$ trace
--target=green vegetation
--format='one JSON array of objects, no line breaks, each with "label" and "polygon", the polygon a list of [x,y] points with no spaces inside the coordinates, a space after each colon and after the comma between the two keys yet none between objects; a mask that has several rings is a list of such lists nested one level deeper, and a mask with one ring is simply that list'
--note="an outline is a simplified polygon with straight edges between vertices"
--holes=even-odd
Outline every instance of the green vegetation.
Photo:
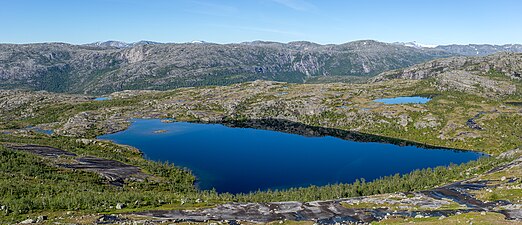
[{"label": "green vegetation", "polygon": [[424,190],[450,182],[471,177],[474,174],[480,174],[498,165],[502,161],[489,157],[487,157],[464,164],[445,167],[440,167],[416,170],[404,175],[395,174],[397,175],[383,177],[370,182],[368,182],[363,179],[358,180],[350,184],[336,184],[318,187],[314,186],[303,188],[294,188],[286,190],[276,191],[257,192],[249,194],[237,195],[237,200],[246,202],[251,201],[259,202],[272,201],[286,201],[290,200],[303,201],[309,201],[341,198],[372,195],[377,194],[400,192],[407,192]]},{"label": "green vegetation", "polygon": [[[0,213],[0,218],[4,216],[10,220],[19,219],[23,214],[44,211],[61,211],[68,210],[92,212],[107,212],[112,210],[117,203],[126,203],[129,208],[148,208],[177,203],[178,206],[185,199],[195,199],[206,192],[199,192],[193,187],[194,178],[189,172],[178,168],[170,164],[147,161],[141,158],[132,158],[133,154],[126,152],[122,154],[109,154],[100,150],[98,155],[109,155],[113,158],[124,158],[130,164],[138,165],[151,174],[156,178],[140,182],[128,182],[124,187],[119,187],[108,184],[104,179],[94,173],[58,168],[51,160],[20,151],[11,151],[0,145],[0,204],[7,208]],[[78,153],[87,152],[93,153],[95,147],[80,149],[73,145],[67,150],[74,150]],[[56,140],[52,143],[61,143],[61,141]],[[41,143],[50,142],[34,140]],[[108,147],[105,151],[112,151]],[[5,222],[2,218],[0,222]]]},{"label": "green vegetation", "polygon": [[377,194],[404,191],[413,191],[422,190],[484,172],[502,162],[490,157],[482,158],[476,161],[461,165],[454,165],[414,171],[408,174],[384,177],[371,182],[359,180],[351,184],[338,184],[321,187],[295,188],[287,190],[259,192],[235,195],[227,194],[218,194],[213,191],[199,191],[193,186],[194,178],[190,173],[171,164],[154,162],[143,159],[140,154],[132,149],[107,142],[100,142],[96,144],[81,144],[70,138],[62,137],[50,137],[37,134],[33,137],[14,137],[10,135],[0,135],[0,143],[30,143],[57,147],[81,155],[90,155],[119,161],[140,167],[153,177],[143,182],[128,182],[122,187],[112,186],[94,173],[69,170],[57,167],[52,159],[44,158],[20,151],[12,151],[0,145],[0,205],[6,206],[8,210],[0,212],[10,220],[21,218],[21,214],[40,212],[71,210],[90,212],[112,212],[116,203],[124,203],[128,206],[125,210],[140,210],[157,208],[168,209],[191,207],[203,207],[219,203],[234,201],[241,202],[300,201],[309,201]]},{"label": "green vegetation", "polygon": [[[93,138],[100,134],[124,128],[128,119],[138,117],[174,118],[178,120],[197,121],[241,120],[246,121],[253,118],[282,118],[312,126],[333,128],[341,130],[354,130],[388,140],[404,140],[434,146],[481,151],[494,155],[522,146],[522,116],[520,112],[520,82],[512,81],[518,87],[515,94],[486,96],[481,93],[437,89],[439,83],[435,78],[418,81],[406,81],[396,80],[374,84],[349,85],[345,84],[325,84],[321,85],[299,84],[277,84],[258,82],[219,87],[184,88],[163,92],[115,94],[110,101],[87,101],[64,95],[21,93],[20,97],[30,99],[15,107],[0,110],[0,128],[13,134],[0,134],[0,205],[8,208],[0,213],[0,222],[18,220],[28,213],[57,212],[68,210],[77,210],[81,212],[125,212],[152,209],[180,209],[211,206],[219,203],[233,202],[310,201],[399,192],[407,192],[424,190],[452,182],[477,176],[506,161],[488,157],[464,164],[413,171],[409,174],[388,176],[372,181],[358,180],[350,184],[334,184],[321,187],[310,187],[263,191],[246,194],[219,194],[214,191],[199,191],[194,186],[195,178],[191,173],[172,164],[153,162],[144,159],[140,153],[130,148],[103,141],[92,144],[80,144],[76,138]],[[84,156],[94,156],[118,161],[139,167],[151,177],[143,182],[128,182],[122,187],[114,187],[94,173],[69,170],[55,166],[57,161],[1,147],[2,143],[20,143],[52,146]],[[76,122],[79,132],[68,133],[71,137],[62,136],[58,133],[51,136],[24,131],[24,127],[40,125],[61,129],[73,117],[84,114],[89,116]],[[434,97],[428,104],[383,105],[372,101],[377,98],[415,95]],[[505,199],[520,202],[520,189],[499,189],[490,192],[481,192],[479,198],[485,200]],[[216,72],[216,80],[209,83],[199,80],[203,84],[226,84],[253,78],[246,74],[236,74],[227,81],[227,75]],[[510,78],[495,71],[483,75],[495,80],[508,82]],[[471,117],[482,129],[474,129],[466,124]],[[123,210],[114,210],[116,203],[124,203],[128,206]],[[15,99],[19,96],[6,93],[4,99]],[[196,84],[181,80],[180,86]],[[500,176],[510,177],[514,173],[510,172]],[[145,86],[128,86],[132,88],[145,88]],[[165,74],[172,68],[165,68]],[[108,125],[118,124],[106,129]]]}]

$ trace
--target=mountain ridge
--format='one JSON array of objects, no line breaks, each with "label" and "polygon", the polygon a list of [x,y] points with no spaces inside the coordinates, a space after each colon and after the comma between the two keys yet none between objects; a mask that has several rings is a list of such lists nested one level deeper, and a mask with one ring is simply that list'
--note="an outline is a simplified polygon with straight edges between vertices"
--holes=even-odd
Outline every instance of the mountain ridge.
[{"label": "mountain ridge", "polygon": [[[399,44],[379,42],[372,40],[360,40],[337,45],[333,44],[324,45],[305,41],[298,41],[286,43],[259,41],[229,44],[203,43],[162,43],[147,41],[141,41],[129,44],[115,41],[101,42],[97,44],[77,45],[65,43],[6,44],[0,44],[0,88],[15,89],[44,90],[54,92],[94,94],[103,94],[130,89],[151,89],[162,90],[180,87],[211,85],[223,85],[251,81],[259,79],[300,83],[316,81],[322,82],[364,80],[386,71],[407,67],[435,59],[461,55],[456,53],[468,51],[452,46],[452,51],[435,48],[424,48],[405,46]],[[507,50],[518,51],[517,45],[511,45]],[[488,51],[497,51],[499,48],[487,48]]]},{"label": "mountain ridge", "polygon": [[[493,54],[501,51],[518,52],[522,52],[522,44],[449,44],[441,45],[420,43],[416,41],[411,41],[407,42],[380,42],[383,43],[416,48],[421,49],[425,48],[432,49],[437,49],[460,55],[469,56],[483,56]],[[153,44],[188,44],[186,43],[195,44],[218,44],[218,43],[209,42],[202,40],[194,40],[190,42],[173,43],[167,42],[159,42],[144,40],[133,42],[127,42],[112,40],[101,41],[80,45],[89,46],[105,47],[128,48],[138,45]],[[337,44],[322,44],[309,41],[292,41],[288,42],[266,41],[258,40],[236,43],[219,44],[220,45],[238,44],[253,45],[268,45],[272,44],[277,45],[296,45],[319,46],[336,46],[362,41],[376,41],[369,39],[367,40],[358,40]]]},{"label": "mountain ridge", "polygon": [[272,42],[260,42],[232,44],[199,43],[139,44],[125,48],[84,45],[74,45],[62,43],[28,44],[20,45],[6,44],[0,45],[0,88],[20,88],[34,90],[44,90],[58,92],[103,94],[128,89],[168,89],[187,86],[220,85],[250,81],[260,79],[301,83],[313,77],[347,77],[351,76],[370,77],[387,70],[400,68],[436,58],[447,57],[454,55],[438,50],[425,50],[368,40],[363,40],[337,45],[317,45],[310,42],[293,42],[288,44]]}]

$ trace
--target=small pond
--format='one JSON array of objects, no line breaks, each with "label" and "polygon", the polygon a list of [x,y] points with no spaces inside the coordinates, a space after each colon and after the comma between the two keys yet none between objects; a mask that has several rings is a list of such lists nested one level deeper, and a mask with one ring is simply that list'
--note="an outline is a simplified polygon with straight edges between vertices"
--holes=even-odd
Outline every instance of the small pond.
[{"label": "small pond", "polygon": [[101,101],[110,100],[110,98],[108,97],[97,97],[93,99],[96,101]]},{"label": "small pond", "polygon": [[424,104],[430,101],[432,99],[431,98],[416,96],[413,96],[409,97],[402,97],[388,98],[384,98],[373,100],[376,102],[387,104]]},{"label": "small pond", "polygon": [[30,127],[26,127],[26,128],[35,132],[44,134],[51,135],[55,132],[54,131],[49,129],[44,129],[32,126],[28,126]]},{"label": "small pond", "polygon": [[[468,162],[483,156],[479,153],[439,149],[428,149],[412,146],[402,146],[384,143],[370,142],[358,142],[324,135],[319,133],[319,137],[303,136],[295,134],[251,128],[233,128],[218,124],[204,124],[181,122],[165,123],[155,119],[138,119],[133,121],[131,126],[126,131],[100,136],[99,138],[133,146],[143,151],[146,158],[158,161],[168,161],[191,170],[198,179],[197,186],[201,189],[210,189],[215,188],[218,192],[245,193],[258,190],[277,189],[352,182],[361,177],[368,181],[384,176],[399,173],[404,174],[416,169]],[[329,133],[350,136],[354,135],[339,133],[339,129]],[[289,130],[299,133],[298,127],[290,127]],[[324,132],[320,130],[315,130],[311,133]],[[325,131],[329,128],[319,128]]]},{"label": "small pond", "polygon": [[55,132],[52,130],[43,129],[37,128],[32,129],[36,132],[42,133],[44,134],[51,135]]},{"label": "small pond", "polygon": [[522,102],[517,102],[511,101],[513,102],[507,102],[505,103],[510,105],[522,107]]}]

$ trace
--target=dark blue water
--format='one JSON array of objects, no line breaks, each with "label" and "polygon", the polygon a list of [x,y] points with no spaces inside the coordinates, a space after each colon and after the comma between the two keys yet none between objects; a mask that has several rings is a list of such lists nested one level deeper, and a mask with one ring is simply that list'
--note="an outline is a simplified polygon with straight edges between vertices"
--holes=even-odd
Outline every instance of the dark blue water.
[{"label": "dark blue water", "polygon": [[[171,162],[179,166],[189,168],[198,178],[198,187],[202,189],[215,189],[219,192],[229,192],[233,193],[272,189],[353,182],[356,178],[364,178],[368,181],[383,176],[409,172],[415,169],[461,163],[480,158],[480,153],[433,149],[425,149],[411,146],[403,147],[391,144],[348,141],[332,137],[307,137],[279,132],[246,128],[231,128],[216,124],[200,124],[180,122],[163,123],[159,120],[148,120],[138,119],[126,130],[118,133],[101,136],[99,138],[136,147],[143,151],[147,159]],[[164,129],[163,133],[153,132]]]},{"label": "dark blue water", "polygon": [[432,99],[430,98],[416,96],[412,96],[414,97],[402,97],[388,98],[384,98],[373,100],[376,102],[378,102],[386,104],[424,104],[430,101]]}]

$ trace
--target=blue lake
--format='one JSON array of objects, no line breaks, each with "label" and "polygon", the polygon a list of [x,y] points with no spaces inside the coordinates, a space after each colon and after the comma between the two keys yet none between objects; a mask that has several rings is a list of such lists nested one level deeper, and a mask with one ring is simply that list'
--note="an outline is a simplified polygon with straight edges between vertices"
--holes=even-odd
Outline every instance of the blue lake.
[{"label": "blue lake", "polygon": [[215,189],[219,192],[242,193],[259,190],[278,189],[353,182],[358,178],[363,178],[369,181],[383,176],[409,172],[416,169],[467,162],[482,157],[481,153],[436,149],[427,149],[411,146],[401,146],[383,143],[350,141],[329,136],[317,137],[309,137],[280,132],[247,128],[233,128],[218,124],[202,124],[181,122],[165,123],[155,119],[136,119],[126,131],[100,136],[99,139],[111,140],[117,143],[134,146],[144,152],[146,158],[158,161],[168,161],[191,170],[198,179],[197,186],[201,189]]},{"label": "blue lake", "polygon": [[96,101],[103,101],[108,100],[111,98],[105,97],[97,97],[93,99]]},{"label": "blue lake", "polygon": [[376,102],[378,102],[386,104],[424,104],[430,101],[432,99],[431,98],[415,96],[411,96],[413,97],[402,97],[388,98],[384,98],[373,100]]}]

